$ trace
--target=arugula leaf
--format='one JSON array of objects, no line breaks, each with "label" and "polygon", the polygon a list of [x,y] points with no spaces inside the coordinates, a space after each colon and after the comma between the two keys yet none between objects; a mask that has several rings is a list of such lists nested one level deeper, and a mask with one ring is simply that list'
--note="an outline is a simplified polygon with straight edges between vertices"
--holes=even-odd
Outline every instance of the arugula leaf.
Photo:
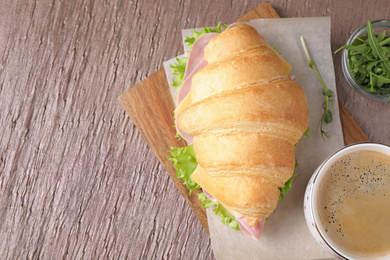
[{"label": "arugula leaf", "polygon": [[377,38],[377,41],[380,42],[384,39],[386,35],[386,31],[381,31],[383,32],[379,34]]},{"label": "arugula leaf", "polygon": [[187,43],[188,43],[188,47],[190,50],[192,46],[196,39],[200,37],[200,36],[204,34],[213,32],[218,33],[220,33],[228,27],[225,25],[224,24],[221,29],[221,23],[222,22],[220,22],[215,29],[213,29],[209,27],[206,26],[202,31],[196,32],[197,31],[193,30],[193,35],[194,36],[190,37],[187,36],[184,42]]},{"label": "arugula leaf", "polygon": [[336,53],[342,49],[346,49],[348,52],[348,65],[350,73],[357,83],[366,91],[374,94],[383,95],[390,95],[390,37],[385,30],[377,35],[374,32],[372,24],[369,20],[367,23],[367,34],[356,38],[350,45],[347,45],[340,48],[334,53]]},{"label": "arugula leaf", "polygon": [[[381,46],[379,46],[377,37],[375,35],[373,29],[372,24],[369,20],[367,23],[367,32],[368,36],[369,44],[373,50],[373,53],[374,57],[379,57],[381,61],[388,61],[388,59],[384,51]],[[386,72],[387,75],[390,75],[390,68],[387,64],[386,62],[383,62],[383,68]]]},{"label": "arugula leaf", "polygon": [[370,46],[372,50],[372,55],[375,57],[373,58],[378,58],[380,54],[379,53],[377,39],[374,34],[374,33],[371,22],[369,20],[367,23],[367,33],[369,46]]},{"label": "arugula leaf", "polygon": [[191,195],[192,191],[197,190],[201,187],[194,181],[191,178],[192,173],[194,172],[198,164],[195,157],[193,147],[194,146],[190,145],[185,147],[172,147],[169,151],[171,155],[166,157],[175,164],[173,165],[177,171],[176,177],[182,179],[184,184],[186,185],[189,190]]},{"label": "arugula leaf", "polygon": [[390,83],[390,78],[387,78],[380,75],[372,74],[373,81],[375,82],[374,84],[379,87],[381,87],[385,84],[386,84]]},{"label": "arugula leaf", "polygon": [[370,49],[369,47],[364,44],[359,44],[361,45],[346,45],[341,47],[337,50],[334,52],[336,53],[343,49],[349,50],[350,51],[354,51],[363,54],[367,54],[367,53]]},{"label": "arugula leaf", "polygon": [[387,39],[382,40],[379,44],[381,46],[385,45],[390,43],[390,37],[385,38]]}]

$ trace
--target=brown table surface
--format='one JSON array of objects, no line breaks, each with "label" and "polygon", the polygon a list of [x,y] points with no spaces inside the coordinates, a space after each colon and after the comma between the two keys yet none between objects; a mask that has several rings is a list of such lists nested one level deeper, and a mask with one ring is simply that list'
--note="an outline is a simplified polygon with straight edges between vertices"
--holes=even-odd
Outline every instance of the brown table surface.
[{"label": "brown table surface", "polygon": [[[0,236],[0,259],[50,258],[87,259],[105,258],[152,259],[213,259],[210,239],[160,164],[116,99],[122,92],[161,68],[162,62],[182,53],[181,29],[232,22],[263,2],[261,1],[88,1],[84,0],[50,1],[4,0],[0,7]],[[350,34],[367,20],[389,19],[390,7],[387,0],[378,1],[270,0],[271,4],[282,17],[332,16],[332,50],[344,44]],[[339,98],[371,141],[390,144],[390,104],[370,101],[360,96],[349,87],[342,74],[339,55],[333,55]]]}]

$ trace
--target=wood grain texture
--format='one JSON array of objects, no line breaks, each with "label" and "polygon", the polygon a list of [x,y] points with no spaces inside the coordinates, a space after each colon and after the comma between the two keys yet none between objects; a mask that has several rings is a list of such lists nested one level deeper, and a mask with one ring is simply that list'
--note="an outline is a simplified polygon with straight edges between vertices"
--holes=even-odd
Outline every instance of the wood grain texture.
[{"label": "wood grain texture", "polygon": [[363,132],[356,122],[348,112],[340,100],[338,100],[340,113],[341,125],[342,125],[344,141],[345,145],[362,142],[368,142],[370,141],[367,137]]},{"label": "wood grain texture", "polygon": [[[163,62],[182,53],[181,29],[231,22],[258,6],[263,1],[168,1],[78,0],[61,1],[43,0],[39,1],[5,0],[0,6],[0,238],[0,259],[212,259],[213,255],[208,236],[163,168],[116,99],[121,93],[160,69]],[[360,1],[271,0],[271,4],[282,17],[319,16],[332,15],[332,50],[336,49],[345,42],[351,32],[368,19],[389,18],[389,7],[386,0]],[[342,76],[339,55],[334,55],[339,98],[371,140],[389,144],[390,119],[385,116],[389,111],[389,104],[379,104],[362,98],[352,91]]]}]

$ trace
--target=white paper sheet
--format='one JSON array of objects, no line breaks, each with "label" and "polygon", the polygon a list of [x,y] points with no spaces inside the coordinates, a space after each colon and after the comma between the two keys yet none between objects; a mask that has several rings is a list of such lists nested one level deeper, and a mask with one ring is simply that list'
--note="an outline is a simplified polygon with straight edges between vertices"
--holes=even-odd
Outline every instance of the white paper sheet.
[{"label": "white paper sheet", "polygon": [[[213,250],[216,259],[239,259],[243,260],[256,259],[311,259],[330,258],[331,256],[315,242],[306,225],[303,210],[304,191],[311,175],[320,164],[333,152],[344,146],[342,131],[339,115],[334,70],[330,45],[330,17],[320,17],[318,18],[294,18],[258,19],[247,23],[252,26],[266,39],[271,46],[275,46],[277,50],[293,67],[292,74],[296,76],[296,82],[302,86],[308,102],[309,116],[310,138],[303,137],[295,151],[299,165],[295,171],[298,175],[294,180],[292,189],[287,195],[284,202],[279,202],[277,208],[270,216],[264,228],[260,242],[254,241],[245,236],[242,232],[238,232],[222,224],[220,218],[213,213],[212,209],[208,209],[207,213]],[[334,92],[333,113],[333,122],[323,128],[331,134],[330,139],[323,140],[319,131],[321,119],[324,111],[322,105],[324,101],[321,85],[313,70],[309,68],[306,57],[301,46],[300,37],[304,37],[311,55],[327,87]],[[168,81],[172,83],[172,75],[170,70],[166,69]],[[183,30],[183,36],[190,35],[192,30]],[[169,61],[164,63],[164,67],[169,67]]]}]

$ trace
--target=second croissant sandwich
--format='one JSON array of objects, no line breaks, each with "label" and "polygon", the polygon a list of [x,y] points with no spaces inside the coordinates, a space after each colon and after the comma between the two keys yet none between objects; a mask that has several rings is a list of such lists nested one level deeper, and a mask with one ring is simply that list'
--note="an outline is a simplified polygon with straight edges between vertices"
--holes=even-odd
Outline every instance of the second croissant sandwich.
[{"label": "second croissant sandwich", "polygon": [[267,43],[250,25],[240,24],[229,28],[220,34],[208,36],[204,49],[204,68],[195,68],[191,75],[190,87],[175,111],[177,118],[177,127],[182,134],[191,137],[198,165],[191,177],[206,192],[223,205],[238,221],[242,230],[249,236],[255,239],[259,239],[265,218],[269,216],[276,207],[279,196],[279,190],[293,174],[295,162],[294,153],[294,146],[308,127],[308,110],[306,101],[302,87],[289,77],[291,66],[275,51]]}]

